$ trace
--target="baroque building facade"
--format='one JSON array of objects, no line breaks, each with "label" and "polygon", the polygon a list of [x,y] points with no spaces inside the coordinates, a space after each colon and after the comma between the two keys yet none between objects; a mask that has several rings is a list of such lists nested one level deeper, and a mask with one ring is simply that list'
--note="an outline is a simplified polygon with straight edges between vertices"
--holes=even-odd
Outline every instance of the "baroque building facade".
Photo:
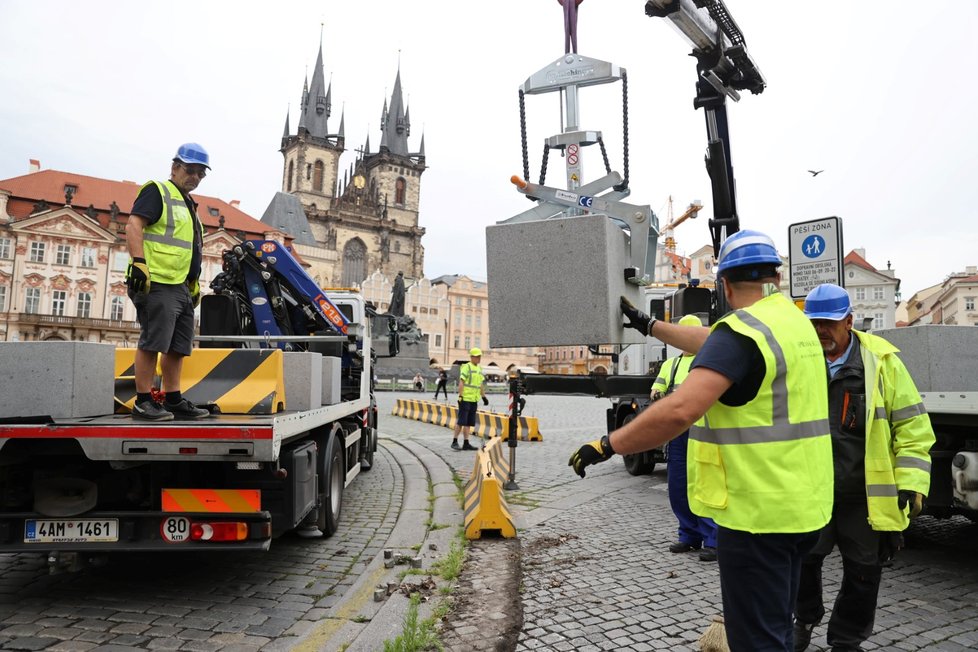
[{"label": "baroque building facade", "polygon": [[391,278],[401,271],[408,280],[423,277],[424,251],[421,241],[426,229],[419,226],[420,187],[422,175],[426,168],[423,134],[417,151],[411,151],[408,141],[411,131],[410,111],[403,99],[400,68],[398,69],[389,103],[386,99],[381,113],[381,137],[377,152],[371,152],[369,134],[364,145],[356,149],[356,159],[346,168],[340,160],[346,149],[345,116],[341,115],[335,129],[329,125],[332,114],[332,83],[326,84],[321,43],[311,80],[304,81],[300,102],[298,126],[293,134],[287,114],[280,150],[283,155],[282,189],[268,207],[262,221],[295,236],[297,250],[310,267],[310,274],[324,287],[352,287],[361,285],[375,270]]}]

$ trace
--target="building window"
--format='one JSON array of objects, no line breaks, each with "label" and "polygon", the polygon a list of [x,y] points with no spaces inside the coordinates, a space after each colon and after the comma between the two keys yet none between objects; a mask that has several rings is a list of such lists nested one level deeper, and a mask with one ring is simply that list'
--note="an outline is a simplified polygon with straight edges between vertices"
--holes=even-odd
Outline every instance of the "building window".
[{"label": "building window", "polygon": [[71,245],[58,244],[56,250],[56,259],[55,263],[58,265],[69,265],[71,256]]},{"label": "building window", "polygon": [[975,310],[975,297],[965,297],[965,309],[969,311]]},{"label": "building window", "polygon": [[431,308],[430,310],[430,314],[433,315],[437,315],[438,313],[438,309],[436,308]]},{"label": "building window", "polygon": [[110,320],[120,321],[123,320],[124,308],[124,297],[116,296],[112,298],[110,308]]},{"label": "building window", "polygon": [[435,347],[439,349],[442,345],[442,335],[440,334],[435,334]]},{"label": "building window", "polygon": [[127,268],[129,259],[129,254],[126,252],[115,252],[113,258],[112,271],[121,272],[125,272]]},{"label": "building window", "polygon": [[471,307],[473,305],[472,298],[467,298],[466,301],[466,305],[467,307]]},{"label": "building window", "polygon": [[481,315],[476,315],[475,320],[475,324],[476,328],[480,328],[481,330],[482,324]]},{"label": "building window", "polygon": [[41,242],[31,242],[29,257],[30,262],[44,263],[45,243]]},{"label": "building window", "polygon": [[97,249],[92,247],[83,247],[81,250],[81,257],[80,266],[84,268],[94,268],[97,254]]},{"label": "building window", "polygon": [[865,301],[866,297],[866,289],[863,287],[859,287],[854,289],[855,299],[858,301]]},{"label": "building window", "polygon": [[324,164],[321,160],[317,160],[314,165],[313,172],[313,177],[312,181],[314,190],[321,193],[323,188],[324,168]]},{"label": "building window", "polygon": [[291,192],[293,188],[294,166],[294,161],[290,161],[288,166],[287,183],[287,192]]},{"label": "building window", "polygon": [[460,297],[456,297],[456,302],[455,302],[457,306],[461,306],[462,304],[462,298]]},{"label": "building window", "polygon": [[460,347],[460,336],[456,335],[455,335],[453,339],[453,348],[457,348],[456,349]]},{"label": "building window", "polygon": [[400,177],[395,181],[395,204],[401,205],[405,205],[406,186],[406,182],[404,178]]},{"label": "building window", "polygon": [[883,313],[878,312],[874,314],[873,329],[879,330],[885,328],[885,324],[884,317]]},{"label": "building window", "polygon": [[57,290],[53,292],[52,297],[51,314],[58,316],[63,316],[65,313],[65,306],[67,298],[67,292],[62,290]]},{"label": "building window", "polygon": [[10,259],[11,244],[11,240],[8,238],[0,238],[0,259]]},{"label": "building window", "polygon": [[481,339],[481,335],[476,335],[475,338],[475,345],[476,347],[480,347],[482,346]]},{"label": "building window", "polygon": [[354,238],[346,243],[343,252],[343,273],[341,286],[345,287],[352,287],[360,285],[366,277],[366,245],[358,238]]},{"label": "building window", "polygon": [[28,314],[38,314],[40,310],[40,295],[41,291],[40,288],[27,288],[25,292],[25,303],[24,312]]},{"label": "building window", "polygon": [[0,286],[0,312],[6,311],[6,304],[7,286]]},{"label": "building window", "polygon": [[77,304],[77,311],[76,313],[77,317],[86,318],[90,318],[92,299],[92,294],[85,292],[79,293]]},{"label": "building window", "polygon": [[878,301],[884,299],[884,287],[873,287],[873,299]]},{"label": "building window", "polygon": [[482,307],[482,301],[481,299],[477,299],[476,302],[476,306],[480,308]]},{"label": "building window", "polygon": [[461,327],[461,315],[460,313],[456,313],[455,318],[455,326],[459,328]]},{"label": "building window", "polygon": [[467,328],[471,328],[472,324],[472,315],[468,313],[465,317],[465,324]]},{"label": "building window", "polygon": [[465,336],[464,343],[464,344],[465,349],[470,349],[472,345],[471,344],[471,337],[469,336]]}]

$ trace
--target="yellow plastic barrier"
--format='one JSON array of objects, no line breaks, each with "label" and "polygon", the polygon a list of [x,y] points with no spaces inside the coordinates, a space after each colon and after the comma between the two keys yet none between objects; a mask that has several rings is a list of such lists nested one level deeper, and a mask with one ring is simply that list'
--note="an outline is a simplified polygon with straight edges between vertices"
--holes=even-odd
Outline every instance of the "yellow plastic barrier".
[{"label": "yellow plastic barrier", "polygon": [[[457,404],[446,404],[414,399],[397,399],[392,415],[450,428],[454,427],[457,417]],[[472,433],[483,438],[498,437],[508,441],[509,431],[509,415],[478,411]],[[522,441],[542,441],[537,418],[520,416],[517,423],[517,440]]]},{"label": "yellow plastic barrier", "polygon": [[[284,409],[285,397],[283,363],[283,356],[281,350],[233,349],[194,349],[189,357],[184,359],[181,374],[181,393],[197,405],[216,404],[225,414],[271,414]],[[115,399],[118,406],[130,411],[136,396],[133,365],[135,349],[116,348],[115,361]]]},{"label": "yellow plastic barrier", "polygon": [[476,452],[474,468],[465,488],[464,497],[464,525],[466,538],[470,540],[481,538],[484,533],[496,533],[505,538],[516,538],[516,529],[503,493],[503,486],[509,466],[505,466],[505,474],[496,462],[503,459],[500,449],[501,441],[498,437],[489,440],[485,447]]}]

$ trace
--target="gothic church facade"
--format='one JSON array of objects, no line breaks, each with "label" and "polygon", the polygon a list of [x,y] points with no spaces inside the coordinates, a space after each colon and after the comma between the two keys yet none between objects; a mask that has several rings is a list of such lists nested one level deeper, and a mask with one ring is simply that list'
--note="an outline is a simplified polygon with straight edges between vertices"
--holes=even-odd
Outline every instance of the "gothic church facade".
[{"label": "gothic church facade", "polygon": [[345,168],[340,159],[345,150],[345,116],[341,115],[336,130],[331,130],[332,102],[332,84],[325,84],[321,44],[311,82],[307,78],[303,85],[298,126],[295,133],[291,133],[288,114],[280,147],[284,157],[282,189],[269,206],[261,220],[293,235],[295,249],[310,265],[310,272],[322,287],[350,287],[358,285],[368,276],[378,270],[392,279],[400,271],[410,280],[423,277],[424,249],[420,241],[426,230],[419,226],[420,183],[425,168],[424,135],[417,151],[412,152],[408,143],[410,132],[410,112],[403,99],[400,70],[398,69],[390,101],[385,100],[381,116],[381,137],[378,151],[371,152],[369,134],[364,145],[356,150],[355,160]]}]

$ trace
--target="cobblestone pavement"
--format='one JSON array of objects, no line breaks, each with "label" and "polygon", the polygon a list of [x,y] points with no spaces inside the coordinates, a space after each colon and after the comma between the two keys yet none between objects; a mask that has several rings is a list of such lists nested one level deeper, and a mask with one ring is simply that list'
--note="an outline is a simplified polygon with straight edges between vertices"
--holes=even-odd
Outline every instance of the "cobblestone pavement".
[{"label": "cobblestone pavement", "polygon": [[[676,523],[668,504],[664,467],[648,476],[631,477],[618,457],[588,470],[587,479],[579,479],[566,464],[570,455],[578,446],[603,432],[607,400],[585,397],[529,396],[525,416],[538,416],[544,442],[519,442],[515,477],[520,488],[505,495],[517,521],[521,541],[523,625],[516,650],[697,650],[696,641],[721,609],[716,564],[700,562],[696,554],[671,554],[665,549],[675,538]],[[962,519],[941,521],[923,517],[907,533],[908,546],[884,572],[874,636],[864,644],[865,650],[978,650],[978,527]],[[471,455],[449,450],[450,430],[414,422],[397,428],[404,436],[429,447],[466,478],[471,469]],[[835,553],[825,561],[825,595],[834,600],[841,578],[841,558]],[[824,625],[816,628],[811,650],[826,649]],[[505,411],[506,396],[492,396],[490,410]],[[388,412],[395,395],[386,395],[380,404]]]}]

